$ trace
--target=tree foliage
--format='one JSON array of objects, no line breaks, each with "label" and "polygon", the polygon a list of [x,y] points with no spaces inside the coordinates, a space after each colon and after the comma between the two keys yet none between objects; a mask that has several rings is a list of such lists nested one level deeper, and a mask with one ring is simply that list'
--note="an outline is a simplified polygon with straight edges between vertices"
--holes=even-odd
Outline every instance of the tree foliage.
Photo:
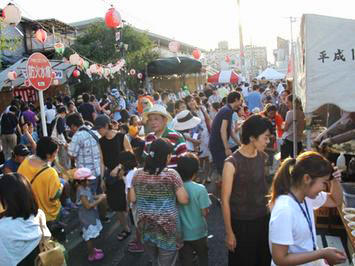
[{"label": "tree foliage", "polygon": [[[114,64],[122,57],[126,60],[127,64],[126,68],[128,71],[133,68],[138,72],[142,72],[144,73],[147,63],[157,58],[160,55],[153,51],[154,44],[145,33],[135,31],[131,26],[125,26],[121,31],[121,41],[129,46],[126,52],[123,47],[119,50],[115,37],[115,32],[112,30],[107,28],[103,22],[99,22],[90,26],[84,34],[80,35],[72,46],[73,50],[67,49],[65,55],[68,58],[70,54],[72,54],[74,50],[83,56],[97,63],[106,65],[110,63]],[[139,86],[139,80],[135,77],[129,77],[128,75],[121,72],[120,74],[115,74],[115,78],[109,81],[102,78],[94,77],[91,81],[84,73],[81,77],[81,82],[74,85],[76,95],[84,91],[90,91],[100,95],[109,87],[117,86],[122,78],[126,80],[129,89],[134,90]]]},{"label": "tree foliage", "polygon": [[0,68],[1,70],[2,62],[2,51],[12,51],[16,50],[21,40],[18,38],[10,38],[4,34],[4,30],[5,26],[0,17]]}]

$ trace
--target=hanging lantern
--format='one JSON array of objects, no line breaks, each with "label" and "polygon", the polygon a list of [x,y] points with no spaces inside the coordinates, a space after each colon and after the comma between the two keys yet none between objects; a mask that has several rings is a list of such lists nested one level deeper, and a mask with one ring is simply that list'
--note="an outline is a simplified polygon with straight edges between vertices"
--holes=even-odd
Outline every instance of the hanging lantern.
[{"label": "hanging lantern", "polygon": [[142,73],[138,73],[137,76],[137,78],[141,80],[143,78],[143,74]]},{"label": "hanging lantern", "polygon": [[56,53],[60,55],[64,55],[63,54],[65,50],[65,47],[63,43],[59,42],[58,42],[54,44],[54,48]]},{"label": "hanging lantern", "polygon": [[131,69],[129,73],[130,75],[134,76],[136,74],[136,70],[135,69]]},{"label": "hanging lantern", "polygon": [[83,68],[86,69],[90,68],[89,67],[89,62],[85,60],[84,60],[83,64]]},{"label": "hanging lantern", "polygon": [[233,60],[235,59],[231,60],[231,64],[234,65],[235,65],[235,60]]},{"label": "hanging lantern", "polygon": [[93,74],[96,74],[97,72],[97,65],[96,64],[92,64],[91,66],[90,64],[89,70],[90,68],[90,72]]},{"label": "hanging lantern", "polygon": [[103,67],[101,66],[100,65],[97,69],[97,74],[100,76],[102,76],[104,71]]},{"label": "hanging lantern", "polygon": [[85,73],[86,73],[91,80],[92,76],[90,69],[87,69]]},{"label": "hanging lantern", "polygon": [[192,53],[193,57],[197,60],[199,60],[201,56],[201,51],[199,49],[195,48]]},{"label": "hanging lantern", "polygon": [[230,57],[231,56],[226,55],[225,58],[225,62],[227,62],[229,64],[231,60]]},{"label": "hanging lantern", "polygon": [[41,42],[43,45],[47,39],[47,32],[42,29],[38,29],[35,33],[35,37],[37,41]]},{"label": "hanging lantern", "polygon": [[169,44],[169,50],[174,53],[177,53],[179,51],[180,47],[180,43],[176,41],[171,41]]},{"label": "hanging lantern", "polygon": [[54,79],[52,83],[54,86],[60,85],[59,84],[59,80],[55,79]]},{"label": "hanging lantern", "polygon": [[12,81],[16,80],[17,76],[17,73],[14,71],[10,71],[9,73],[8,71],[7,77],[8,75],[8,79]]},{"label": "hanging lantern", "polygon": [[80,57],[77,53],[73,53],[75,54],[70,55],[69,60],[70,64],[75,65],[79,65],[81,57],[80,59]]},{"label": "hanging lantern", "polygon": [[4,23],[12,26],[16,26],[20,23],[21,19],[21,13],[20,9],[15,6],[14,4],[10,3],[2,10],[2,15],[3,21]]},{"label": "hanging lantern", "polygon": [[105,22],[107,27],[113,29],[115,29],[121,26],[122,25],[122,21],[121,17],[119,13],[116,9],[112,7],[107,12],[105,16]]},{"label": "hanging lantern", "polygon": [[80,71],[76,69],[77,70],[74,70],[72,74],[74,76],[72,77],[78,78],[80,75]]}]

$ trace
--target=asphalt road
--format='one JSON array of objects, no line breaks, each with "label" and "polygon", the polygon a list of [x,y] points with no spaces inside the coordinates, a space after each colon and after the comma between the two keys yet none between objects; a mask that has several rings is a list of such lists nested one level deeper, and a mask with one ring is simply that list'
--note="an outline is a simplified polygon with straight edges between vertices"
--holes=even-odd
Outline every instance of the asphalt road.
[{"label": "asphalt road", "polygon": [[[102,249],[105,253],[105,257],[102,261],[90,263],[87,259],[87,248],[80,235],[80,226],[73,212],[68,219],[68,230],[67,241],[65,245],[69,253],[69,261],[66,263],[70,266],[82,266],[86,265],[111,266],[146,266],[150,265],[149,258],[145,253],[135,254],[129,253],[127,250],[127,245],[130,240],[134,238],[134,233],[124,241],[118,241],[116,235],[120,232],[121,228],[116,222],[116,216],[111,214],[111,222],[104,225],[104,228],[100,236],[96,241],[96,247]],[[227,265],[227,251],[224,245],[224,226],[220,207],[217,201],[211,196],[212,204],[208,218],[208,222],[209,236],[208,240],[209,250],[209,265],[217,266],[222,266]],[[210,184],[208,190],[213,192],[214,184]]]}]

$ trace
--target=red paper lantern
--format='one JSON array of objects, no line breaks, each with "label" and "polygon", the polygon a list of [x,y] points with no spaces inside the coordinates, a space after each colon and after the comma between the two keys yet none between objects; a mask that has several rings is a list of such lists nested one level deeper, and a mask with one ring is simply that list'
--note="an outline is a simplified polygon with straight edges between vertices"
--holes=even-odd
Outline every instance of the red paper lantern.
[{"label": "red paper lantern", "polygon": [[17,76],[17,73],[14,71],[10,71],[10,73],[9,71],[7,75],[9,79],[9,80],[13,81],[16,80]]},{"label": "red paper lantern", "polygon": [[78,78],[80,75],[80,71],[78,70],[74,70],[72,75],[74,76],[72,77]]},{"label": "red paper lantern", "polygon": [[228,56],[225,56],[225,62],[230,63],[231,59],[230,60],[230,56],[226,55]]},{"label": "red paper lantern", "polygon": [[195,48],[192,53],[193,57],[197,60],[199,60],[201,56],[201,51],[199,49]]},{"label": "red paper lantern", "polygon": [[107,27],[110,28],[114,29],[119,27],[122,25],[122,21],[121,17],[119,13],[116,9],[112,7],[107,12],[105,16],[105,22]]},{"label": "red paper lantern", "polygon": [[47,35],[46,31],[45,31],[42,29],[38,29],[35,34],[35,36],[36,40],[37,40],[43,44],[47,39]]}]

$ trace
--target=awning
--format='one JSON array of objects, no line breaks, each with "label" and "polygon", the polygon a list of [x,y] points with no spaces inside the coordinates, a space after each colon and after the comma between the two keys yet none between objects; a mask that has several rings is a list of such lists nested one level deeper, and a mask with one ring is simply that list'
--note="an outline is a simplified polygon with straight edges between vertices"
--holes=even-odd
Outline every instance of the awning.
[{"label": "awning", "polygon": [[201,72],[202,65],[200,61],[187,57],[178,56],[180,57],[174,57],[158,59],[153,61],[148,64],[147,68],[148,76],[171,75],[178,74],[176,75],[186,74],[197,73]]},{"label": "awning", "polygon": [[235,84],[238,83],[239,79],[240,79],[237,73],[236,73],[232,70],[227,70],[225,71],[221,71],[218,73],[214,75],[209,77],[208,80],[209,83],[231,83]]},{"label": "awning", "polygon": [[[23,87],[26,79],[26,67],[28,59],[24,58],[17,62],[0,73],[0,92],[4,88],[19,87]],[[59,80],[58,81],[58,85],[65,84],[70,77],[71,77],[72,73],[76,67],[70,64],[65,63],[60,60],[50,60],[52,68],[56,75],[55,79]],[[8,72],[14,71],[18,74],[16,80],[12,81],[8,79]]]}]

